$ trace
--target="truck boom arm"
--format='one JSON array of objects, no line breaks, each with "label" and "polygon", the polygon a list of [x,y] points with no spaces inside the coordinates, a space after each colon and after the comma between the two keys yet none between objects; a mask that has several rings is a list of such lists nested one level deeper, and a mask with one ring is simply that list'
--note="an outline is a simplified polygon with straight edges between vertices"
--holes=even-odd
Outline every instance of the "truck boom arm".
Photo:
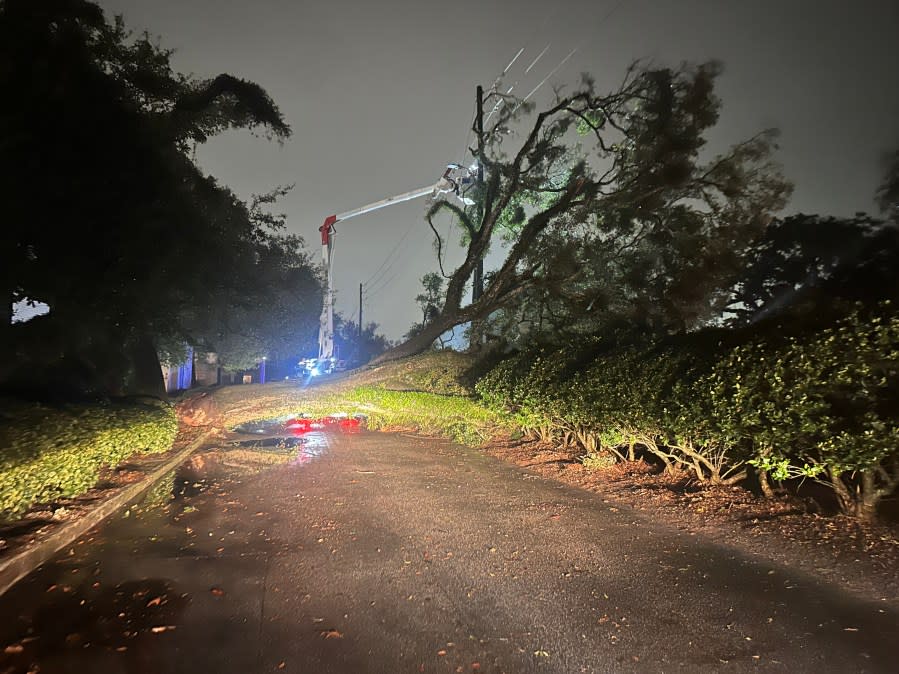
[{"label": "truck boom arm", "polygon": [[474,203],[459,193],[460,183],[466,180],[470,171],[452,163],[437,183],[374,202],[364,206],[327,217],[319,229],[321,233],[322,253],[327,285],[322,313],[320,319],[319,348],[318,361],[320,368],[333,358],[334,345],[332,268],[331,263],[334,229],[334,225],[338,222],[375,211],[388,206],[424,196],[452,193],[466,205],[470,205]]}]

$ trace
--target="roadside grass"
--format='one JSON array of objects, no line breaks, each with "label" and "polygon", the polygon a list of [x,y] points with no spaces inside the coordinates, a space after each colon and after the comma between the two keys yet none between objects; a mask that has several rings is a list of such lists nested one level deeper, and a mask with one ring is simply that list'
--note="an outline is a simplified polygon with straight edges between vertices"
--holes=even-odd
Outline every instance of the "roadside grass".
[{"label": "roadside grass", "polygon": [[103,466],[115,466],[136,453],[160,453],[170,450],[177,431],[177,420],[171,405],[147,399],[90,405],[72,404],[52,407],[33,403],[4,399],[0,419],[0,522],[14,520],[34,505],[51,502],[55,499],[80,495],[95,486]]},{"label": "roadside grass", "polygon": [[468,355],[451,352],[435,352],[349,373],[336,380],[305,386],[298,382],[227,387],[213,392],[215,401],[226,426],[233,427],[247,422],[302,414],[314,418],[336,414],[365,415],[369,429],[408,430],[431,436],[443,437],[472,446],[480,445],[494,437],[514,432],[510,417],[502,412],[489,410],[476,401],[465,376],[473,361]]},{"label": "roadside grass", "polygon": [[505,417],[484,407],[470,398],[458,396],[449,396],[413,391],[392,391],[381,388],[363,386],[354,389],[340,399],[340,403],[347,407],[349,414],[365,414],[369,428],[379,430],[410,429],[425,435],[444,437],[465,445],[478,446],[486,442],[507,426]]},{"label": "roadside grass", "polygon": [[468,381],[467,372],[475,363],[474,356],[449,350],[431,352],[385,364],[355,371],[353,380],[356,385],[379,386],[387,390],[428,392],[440,395],[475,396],[474,386]]},{"label": "roadside grass", "polygon": [[344,414],[349,416],[362,415],[366,418],[368,427],[375,430],[409,430],[432,436],[444,437],[466,445],[479,446],[491,438],[514,431],[510,416],[496,411],[491,411],[471,398],[416,391],[396,391],[377,386],[319,386],[301,389],[278,383],[265,392],[266,385],[258,386],[256,391],[244,390],[238,404],[232,394],[228,397],[232,407],[222,410],[226,427],[233,427],[247,422],[285,417],[294,415],[315,418]]}]

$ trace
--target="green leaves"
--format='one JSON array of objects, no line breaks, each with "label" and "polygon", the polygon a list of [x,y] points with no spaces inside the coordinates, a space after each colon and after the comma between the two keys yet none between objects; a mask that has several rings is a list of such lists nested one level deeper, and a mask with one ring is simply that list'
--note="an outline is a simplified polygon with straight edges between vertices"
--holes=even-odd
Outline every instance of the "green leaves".
[{"label": "green leaves", "polygon": [[828,328],[787,337],[774,330],[747,339],[745,333],[705,331],[646,345],[630,345],[597,352],[583,346],[533,349],[501,362],[475,386],[487,406],[512,412],[525,431],[540,427],[544,435],[573,437],[590,456],[597,448],[623,455],[619,448],[638,443],[667,462],[690,468],[701,480],[724,481],[742,476],[741,465],[748,462],[777,480],[805,477],[825,480],[850,501],[882,498],[899,482],[899,320],[889,302],[872,310],[858,310]]},{"label": "green leaves", "polygon": [[177,430],[177,422],[173,409],[164,402],[110,405],[106,407],[69,406],[59,409],[40,406],[15,405],[10,411],[17,416],[0,425],[0,509],[0,520],[14,517],[35,504],[48,502],[55,498],[75,496],[93,487],[103,466],[115,466],[136,452],[157,453],[170,449]]},{"label": "green leaves", "polygon": [[[491,331],[515,345],[546,336],[555,339],[607,331],[622,323],[663,334],[695,328],[717,317],[738,268],[740,252],[783,205],[791,189],[771,158],[775,149],[772,133],[762,132],[708,162],[702,150],[721,106],[713,87],[721,66],[708,63],[672,69],[634,63],[617,89],[602,94],[589,77],[534,116],[525,116],[528,106],[507,97],[488,127],[476,134],[477,160],[486,173],[484,184],[467,193],[479,206],[466,210],[448,201],[438,201],[427,214],[442,262],[444,243],[433,220],[442,211],[455,218],[463,232],[464,260],[450,275],[439,322],[423,326],[396,354],[427,347],[443,330],[473,320],[489,322]],[[478,264],[498,241],[505,242],[503,262],[487,272],[488,286],[481,298],[463,307],[463,290]]]}]

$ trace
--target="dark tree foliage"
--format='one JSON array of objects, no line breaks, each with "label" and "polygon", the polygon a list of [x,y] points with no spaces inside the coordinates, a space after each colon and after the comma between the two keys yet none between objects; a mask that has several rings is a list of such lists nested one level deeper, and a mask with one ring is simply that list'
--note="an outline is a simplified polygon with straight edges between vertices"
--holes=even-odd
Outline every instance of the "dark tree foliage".
[{"label": "dark tree foliage", "polygon": [[899,221],[896,206],[899,201],[899,153],[895,153],[887,167],[884,178],[876,194],[886,220],[859,213],[849,219],[800,214],[771,221],[743,253],[743,266],[735,280],[725,315],[730,326],[781,324],[787,314],[805,330],[826,327],[863,305],[876,313],[883,313],[883,307],[899,306]]},{"label": "dark tree foliage", "polygon": [[[250,207],[250,218],[256,228],[254,235],[255,262],[238,274],[243,288],[228,288],[216,296],[217,301],[203,313],[192,313],[188,331],[198,349],[216,352],[220,364],[226,371],[238,371],[255,368],[264,356],[271,361],[295,361],[298,356],[311,351],[316,343],[317,315],[321,305],[322,283],[300,237],[276,233],[284,227],[284,215],[274,216],[264,209],[288,191],[285,187],[271,193],[255,197]],[[225,264],[220,272],[229,278],[231,273]]]},{"label": "dark tree foliage", "polygon": [[390,346],[390,342],[384,335],[377,332],[379,325],[371,321],[364,325],[360,335],[359,324],[352,321],[345,321],[340,314],[335,314],[335,345],[340,360],[344,361],[348,367],[357,367],[365,364],[386,351]]},{"label": "dark tree foliage", "polygon": [[207,281],[220,284],[208,305],[186,312],[184,324],[189,340],[200,350],[217,352],[220,365],[229,372],[255,368],[264,356],[273,361],[296,360],[298,356],[313,349],[316,340],[317,316],[321,303],[322,283],[308,253],[304,251],[302,238],[292,235],[284,235],[285,215],[270,213],[270,207],[289,191],[290,187],[280,187],[267,194],[255,196],[246,212],[253,229],[250,237],[252,256],[242,266],[235,257],[218,260],[216,272]]},{"label": "dark tree foliage", "polygon": [[[64,361],[84,375],[75,387],[108,392],[160,392],[155,349],[212,335],[214,318],[230,303],[254,305],[266,280],[259,263],[271,255],[293,256],[288,268],[305,264],[297,254],[298,241],[280,238],[231,192],[200,171],[189,156],[194,144],[228,128],[260,128],[280,140],[291,132],[274,103],[258,85],[225,75],[202,81],[171,71],[169,54],[144,36],[134,39],[119,20],[109,24],[96,4],[79,0],[0,0],[0,81],[4,103],[0,110],[0,200],[3,223],[0,233],[0,303],[4,308],[0,329],[18,356],[26,360],[35,337],[54,348],[30,360],[47,364]],[[9,328],[10,305],[26,298],[47,303],[51,314],[26,330]]]},{"label": "dark tree foliage", "polygon": [[863,277],[881,265],[877,258],[894,248],[889,231],[882,230],[883,222],[864,215],[846,219],[800,214],[770,222],[760,237],[750,245],[745,255],[745,265],[736,284],[727,309],[731,323],[738,325],[755,322],[783,311],[810,297],[810,293],[827,291],[833,299],[860,299],[866,295]]},{"label": "dark tree foliage", "polygon": [[422,320],[412,324],[405,336],[406,339],[419,333],[426,325],[434,320],[440,313],[440,308],[443,302],[443,277],[436,273],[430,271],[420,279],[423,291],[415,299],[422,313]]}]

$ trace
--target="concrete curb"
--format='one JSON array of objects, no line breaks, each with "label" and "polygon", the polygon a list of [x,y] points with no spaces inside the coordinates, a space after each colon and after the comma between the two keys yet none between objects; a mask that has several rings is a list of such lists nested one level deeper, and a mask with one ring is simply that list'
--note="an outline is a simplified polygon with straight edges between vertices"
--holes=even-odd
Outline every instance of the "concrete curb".
[{"label": "concrete curb", "polygon": [[49,559],[61,549],[107,518],[117,510],[140,496],[149,489],[164,475],[175,468],[204,443],[215,433],[215,429],[207,431],[155,470],[145,479],[127,487],[77,520],[62,526],[45,540],[33,547],[25,550],[6,560],[0,561],[0,596],[10,589],[13,585]]}]

